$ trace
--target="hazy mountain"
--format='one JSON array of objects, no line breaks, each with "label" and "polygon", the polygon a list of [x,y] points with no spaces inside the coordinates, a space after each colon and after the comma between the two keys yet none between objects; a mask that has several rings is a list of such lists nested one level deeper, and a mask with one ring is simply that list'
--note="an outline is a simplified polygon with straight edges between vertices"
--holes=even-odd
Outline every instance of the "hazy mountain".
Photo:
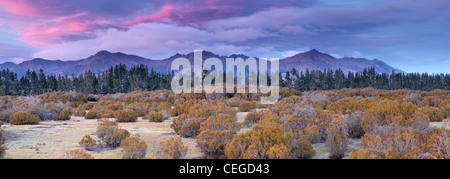
[{"label": "hazy mountain", "polygon": [[290,70],[295,67],[299,71],[306,71],[306,69],[314,69],[318,70],[331,69],[341,69],[346,75],[349,71],[354,72],[361,72],[365,68],[370,67],[374,67],[378,73],[391,73],[393,69],[397,72],[401,72],[401,70],[390,66],[382,61],[378,60],[370,60],[363,58],[355,58],[347,57],[338,59],[328,54],[320,52],[314,49],[304,53],[300,53],[294,56],[286,58],[280,61],[280,69],[285,70]]},{"label": "hazy mountain", "polygon": [[[177,58],[182,57],[187,58],[193,66],[194,57],[194,53],[184,54],[178,54],[162,60],[155,60],[144,58],[139,56],[120,53],[112,53],[103,50],[85,59],[74,61],[48,60],[37,58],[17,64],[9,62],[0,64],[0,69],[2,70],[7,68],[21,76],[29,69],[37,71],[42,68],[46,74],[52,74],[71,75],[72,73],[77,74],[90,70],[97,73],[105,71],[110,67],[120,64],[124,64],[128,67],[136,65],[142,64],[161,72],[166,72],[170,70],[172,61]],[[283,72],[295,68],[300,71],[304,71],[307,69],[315,69],[319,70],[328,69],[342,69],[346,73],[350,71],[354,72],[361,71],[365,68],[373,66],[380,73],[391,73],[393,69],[398,72],[402,71],[390,66],[384,62],[379,60],[369,60],[362,58],[353,58],[347,57],[338,59],[328,54],[313,50],[306,52],[297,54],[297,55],[280,60],[280,71]],[[211,57],[219,58],[223,63],[225,68],[225,58],[236,58],[240,57],[246,59],[250,57],[242,54],[235,54],[228,56],[220,56],[211,52],[203,51],[202,58],[205,60]]]}]

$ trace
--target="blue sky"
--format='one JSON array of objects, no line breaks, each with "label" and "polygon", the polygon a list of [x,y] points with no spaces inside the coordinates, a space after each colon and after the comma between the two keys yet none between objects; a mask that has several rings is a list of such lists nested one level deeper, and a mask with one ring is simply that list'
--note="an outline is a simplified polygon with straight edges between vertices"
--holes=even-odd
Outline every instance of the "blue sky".
[{"label": "blue sky", "polygon": [[357,1],[343,0],[338,1],[324,0],[278,0],[272,1],[206,0],[184,1],[179,0],[159,1],[129,0],[131,1],[53,0],[0,0],[0,63],[11,61],[16,63],[38,57],[53,60],[75,60],[85,58],[101,50],[134,54],[153,59],[166,58],[176,53],[188,53],[198,49],[207,50],[223,55],[241,53],[253,56],[271,58],[283,58],[312,49],[331,54],[336,57],[361,57],[381,60],[395,67],[410,72],[450,73],[450,9],[450,0],[417,0],[413,1],[397,0],[361,0]]}]

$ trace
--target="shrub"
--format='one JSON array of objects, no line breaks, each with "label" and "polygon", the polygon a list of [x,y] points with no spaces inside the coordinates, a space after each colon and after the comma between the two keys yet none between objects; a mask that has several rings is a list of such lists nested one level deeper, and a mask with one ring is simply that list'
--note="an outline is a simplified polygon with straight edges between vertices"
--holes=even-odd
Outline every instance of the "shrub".
[{"label": "shrub", "polygon": [[347,125],[347,132],[349,135],[349,137],[356,138],[360,138],[364,135],[364,131],[362,125],[362,123],[363,113],[359,111],[356,111],[344,117],[345,124]]},{"label": "shrub", "polygon": [[240,129],[240,125],[238,124],[236,119],[232,117],[228,114],[218,114],[220,115],[210,117],[205,121],[201,124],[200,132],[201,131],[205,131],[210,130],[208,131],[223,130],[227,130],[234,134]]},{"label": "shrub", "polygon": [[417,105],[418,104],[422,101],[420,100],[423,100],[423,97],[418,94],[414,93],[409,93],[411,94],[407,94],[403,100],[404,101],[406,102],[410,102]]},{"label": "shrub", "polygon": [[102,108],[101,113],[102,118],[114,118],[116,114],[116,112],[109,109],[103,109]]},{"label": "shrub", "polygon": [[375,105],[367,110],[364,115],[362,122],[362,126],[365,133],[367,133],[374,129],[377,126],[385,126],[389,125],[393,123],[398,123],[405,126],[410,124],[412,122],[411,120],[414,115],[419,109],[417,106],[409,102],[404,102],[399,104],[389,101],[383,101]]},{"label": "shrub", "polygon": [[429,106],[426,106],[421,108],[422,113],[423,113],[428,116],[430,121],[433,122],[442,122],[445,116],[438,108]]},{"label": "shrub", "polygon": [[71,116],[70,115],[69,111],[66,109],[65,109],[58,114],[58,118],[56,119],[61,120],[69,120]]},{"label": "shrub", "polygon": [[196,104],[197,104],[199,100],[193,99],[191,99],[184,103],[179,105],[175,105],[171,110],[170,108],[169,114],[172,116],[178,116],[183,114],[187,114],[191,108],[192,107]]},{"label": "shrub", "polygon": [[232,140],[234,135],[239,129],[239,125],[236,120],[237,119],[232,118],[229,114],[220,114],[216,117],[209,117],[206,121],[202,123],[200,131],[202,131],[196,138],[197,146],[202,152],[208,156],[215,157],[219,157],[224,155],[225,153],[224,151],[227,144]]},{"label": "shrub", "polygon": [[334,103],[330,104],[328,107],[328,109],[334,112],[339,112],[343,114],[351,113],[355,111],[360,110],[361,108],[360,104],[353,98],[346,98],[338,100]]},{"label": "shrub", "polygon": [[162,122],[164,121],[164,117],[162,113],[160,112],[153,111],[148,114],[148,118],[150,122]]},{"label": "shrub", "polygon": [[7,109],[1,112],[0,113],[0,121],[9,122],[10,118],[11,114],[12,116],[12,111],[9,109]]},{"label": "shrub", "polygon": [[450,118],[450,104],[445,104],[447,105],[442,105],[442,112],[445,118]]},{"label": "shrub", "polygon": [[102,140],[108,147],[115,148],[120,146],[121,142],[125,139],[130,136],[130,134],[127,130],[116,127],[110,127],[106,129],[106,135],[103,136]]},{"label": "shrub", "polygon": [[388,126],[379,126],[370,133],[365,134],[361,139],[361,149],[355,152],[351,152],[349,155],[349,158],[362,158],[385,159],[415,159],[425,157],[424,154],[428,153],[434,155],[433,146],[433,141],[429,139],[429,134],[426,132],[419,132],[417,129],[401,127],[400,125],[396,124],[392,124]]},{"label": "shrub", "polygon": [[228,143],[225,149],[225,154],[227,158],[232,159],[259,159],[282,158],[291,158],[291,151],[290,144],[287,139],[284,135],[280,126],[275,123],[271,123],[270,125],[264,125],[258,124],[252,127],[252,129],[245,132],[237,134],[230,143]]},{"label": "shrub", "polygon": [[191,138],[193,138],[197,136],[200,132],[201,123],[205,121],[207,119],[205,118],[195,118],[187,119],[187,115],[183,115],[176,118],[174,118],[172,125],[171,123],[171,128],[174,129],[175,132],[182,137]]},{"label": "shrub", "polygon": [[292,148],[293,154],[294,156],[299,159],[308,159],[314,157],[316,154],[316,152],[309,141],[306,138],[302,137],[297,141],[299,142],[292,143],[293,145],[293,150]]},{"label": "shrub", "polygon": [[259,112],[253,111],[255,112],[250,112],[250,113],[246,115],[244,122],[245,125],[247,126],[251,126],[255,124],[260,120],[264,113],[263,112]]},{"label": "shrub", "polygon": [[99,119],[101,118],[101,114],[97,109],[93,108],[94,109],[89,110],[87,114],[86,112],[85,119]]},{"label": "shrub", "polygon": [[251,110],[256,108],[256,102],[254,101],[247,101],[249,102],[244,102],[239,105],[238,107],[241,112],[249,112]]},{"label": "shrub", "polygon": [[226,104],[231,107],[238,107],[240,103],[241,105],[242,101],[242,100],[238,98],[233,98],[226,100]]},{"label": "shrub", "polygon": [[182,159],[186,156],[187,150],[187,149],[184,145],[180,137],[176,136],[173,136],[169,138],[161,141],[158,146],[155,155],[154,153],[154,158],[161,159]]},{"label": "shrub", "polygon": [[98,138],[102,139],[107,133],[108,129],[112,127],[117,127],[117,123],[116,122],[105,119],[99,119],[98,122],[99,122],[96,130],[96,135],[97,133]]},{"label": "shrub", "polygon": [[84,151],[85,150],[79,149],[73,149],[75,150],[66,151],[64,155],[60,156],[59,159],[94,159],[94,157],[93,157],[89,154]]},{"label": "shrub", "polygon": [[20,111],[13,113],[10,118],[10,123],[14,125],[18,125],[35,124],[39,124],[39,119],[36,117],[27,112],[23,111]]},{"label": "shrub", "polygon": [[79,117],[84,117],[86,114],[86,112],[82,106],[81,105],[77,107],[73,110],[73,115]]},{"label": "shrub", "polygon": [[124,159],[140,159],[144,158],[146,154],[147,148],[148,147],[144,140],[141,140],[139,134],[135,134],[127,138],[121,142],[122,151],[121,149],[121,151],[123,160]]},{"label": "shrub", "polygon": [[111,104],[107,106],[107,109],[114,111],[120,110],[124,109],[123,108],[121,103],[113,103],[115,104]]},{"label": "shrub", "polygon": [[117,112],[115,118],[116,116],[116,122],[136,122],[138,117],[137,113],[135,111],[127,109],[122,110]]},{"label": "shrub", "polygon": [[426,130],[429,126],[429,124],[430,120],[428,116],[424,114],[420,111],[416,111],[416,112],[412,118],[411,121],[411,127],[420,131]]},{"label": "shrub", "polygon": [[330,153],[330,157],[333,158],[339,158],[337,159],[343,158],[345,154],[345,150],[348,144],[347,137],[347,131],[346,127],[345,122],[340,116],[336,115],[332,120],[332,121],[327,129],[327,138],[325,144],[325,145]]},{"label": "shrub", "polygon": [[97,145],[97,141],[93,139],[90,135],[87,135],[83,136],[83,137],[79,143],[82,146],[87,150],[90,151],[95,150],[95,149]]},{"label": "shrub", "polygon": [[212,157],[217,158],[224,155],[225,153],[225,148],[228,143],[230,143],[233,138],[234,134],[234,133],[228,130],[218,130],[212,131],[208,130],[200,133],[196,138],[197,146],[200,150],[200,151],[208,156]]},{"label": "shrub", "polygon": [[3,136],[3,129],[1,127],[3,123],[0,120],[0,159],[3,158],[4,155],[6,150],[6,147],[4,146],[5,142],[5,136]]},{"label": "shrub", "polygon": [[94,105],[91,103],[85,103],[87,104],[83,104],[82,106],[84,110],[91,110],[92,109]]}]

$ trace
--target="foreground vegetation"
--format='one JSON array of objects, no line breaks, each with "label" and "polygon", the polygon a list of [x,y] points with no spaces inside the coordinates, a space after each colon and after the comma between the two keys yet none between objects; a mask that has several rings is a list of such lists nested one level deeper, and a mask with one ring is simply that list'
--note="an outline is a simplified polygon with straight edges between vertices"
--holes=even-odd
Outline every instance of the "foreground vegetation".
[{"label": "foreground vegetation", "polygon": [[[53,120],[58,121],[65,121],[77,116],[96,121],[96,130],[94,134],[87,133],[78,140],[79,149],[68,150],[59,158],[93,158],[91,151],[115,150],[120,149],[121,157],[126,159],[151,158],[183,158],[187,156],[187,146],[181,139],[193,139],[203,158],[257,158],[261,159],[280,158],[316,158],[319,151],[314,146],[321,145],[326,148],[329,158],[384,158],[388,159],[407,158],[450,158],[449,130],[443,127],[432,127],[429,123],[444,122],[450,115],[450,91],[444,90],[421,91],[403,90],[377,90],[372,88],[317,91],[302,92],[287,88],[281,88],[281,98],[275,105],[263,105],[259,103],[260,94],[185,94],[177,95],[168,90],[140,91],[102,95],[86,95],[75,92],[56,92],[46,93],[32,97],[16,96],[0,96],[0,120],[7,125],[36,125],[40,122]],[[162,140],[151,149],[139,133],[129,131],[119,126],[125,123],[135,123],[139,119],[146,119],[148,123],[159,123],[171,119],[171,127],[176,135]],[[0,129],[0,157],[9,152],[4,145],[2,131]],[[361,141],[357,149],[349,151],[349,143],[353,140]],[[245,114],[245,120],[238,121],[236,113]]]}]

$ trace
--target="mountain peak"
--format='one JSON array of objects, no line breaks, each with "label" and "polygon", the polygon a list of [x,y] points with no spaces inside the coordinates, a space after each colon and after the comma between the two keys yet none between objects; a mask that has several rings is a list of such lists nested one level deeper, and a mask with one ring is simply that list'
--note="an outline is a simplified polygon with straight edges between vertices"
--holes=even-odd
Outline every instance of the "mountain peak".
[{"label": "mountain peak", "polygon": [[320,53],[318,50],[314,49],[311,50],[305,53]]},{"label": "mountain peak", "polygon": [[112,53],[106,50],[102,50],[98,52],[93,56],[104,55],[108,55],[112,54]]}]

